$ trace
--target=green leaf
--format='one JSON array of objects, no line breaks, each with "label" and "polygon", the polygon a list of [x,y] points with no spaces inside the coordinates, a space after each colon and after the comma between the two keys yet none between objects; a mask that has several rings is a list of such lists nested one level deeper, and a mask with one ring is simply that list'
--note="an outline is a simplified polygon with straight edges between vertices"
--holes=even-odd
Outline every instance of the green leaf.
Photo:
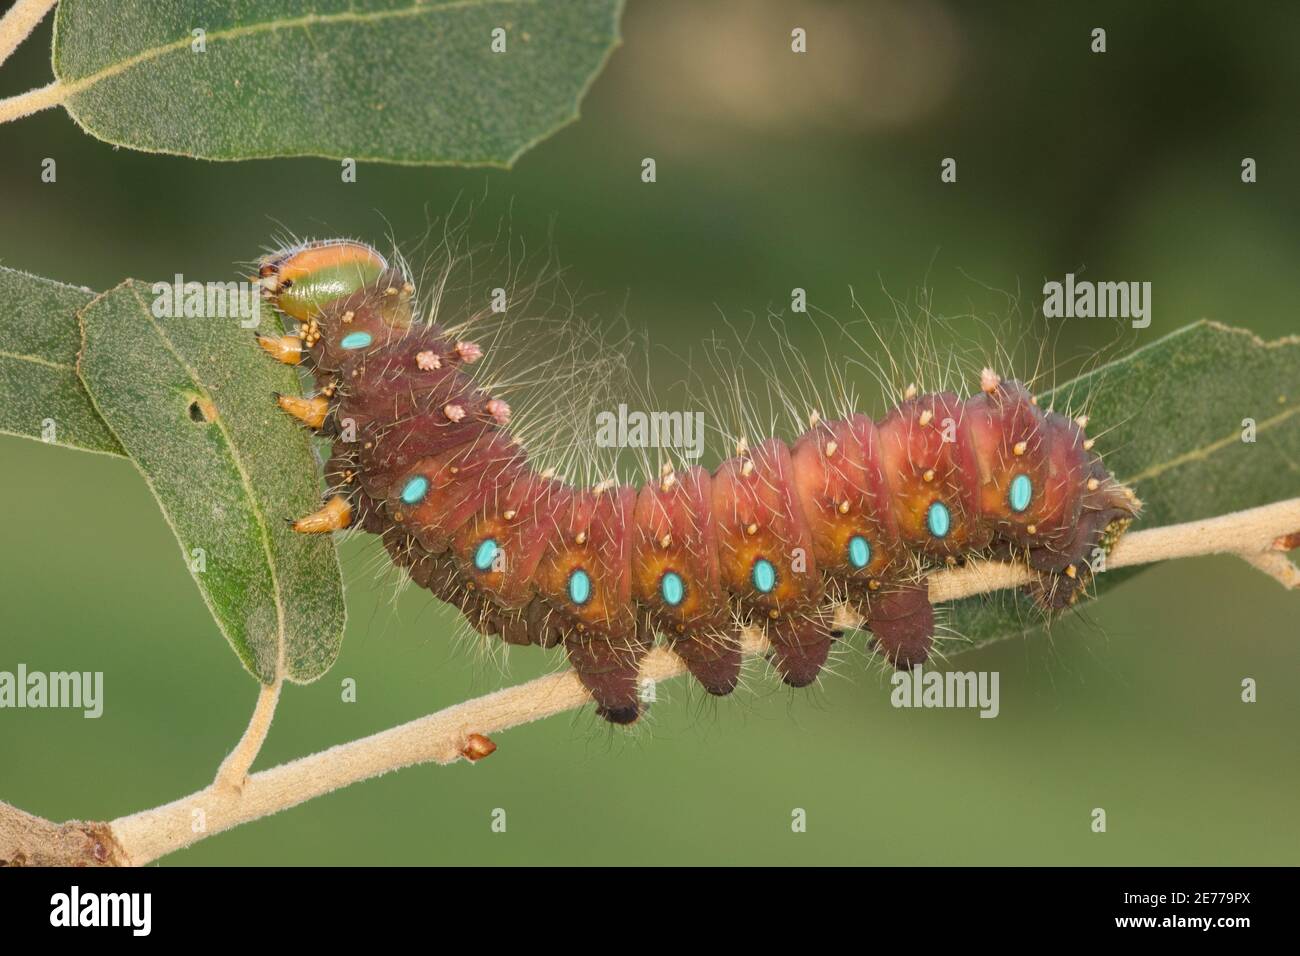
[{"label": "green leaf", "polygon": [[[1247,331],[1201,320],[1040,396],[1040,404],[1061,409],[1088,409],[1090,434],[1099,436],[1097,446],[1111,472],[1136,490],[1145,510],[1131,530],[1185,522],[1267,504],[1300,495],[1300,336],[1267,343]],[[951,610],[950,627],[976,645],[1021,634],[1042,621],[1042,616],[1023,595],[1001,595],[958,602]],[[1097,575],[1094,590],[1100,594],[1141,571],[1136,567]],[[1243,419],[1256,422],[1256,441],[1243,442]]]},{"label": "green leaf", "polygon": [[[70,91],[65,108],[86,131],[108,142],[144,150],[223,160],[284,156],[314,156],[420,164],[511,165],[523,152],[577,117],[581,99],[617,42],[622,0],[247,0],[237,4],[204,0],[62,0],[57,9],[53,55],[54,76]],[[506,52],[492,52],[493,29],[505,29]],[[194,29],[203,29],[206,52],[194,52]]]},{"label": "green leaf", "polygon": [[0,267],[0,388],[0,432],[30,438],[68,447],[115,455],[126,454],[94,408],[74,368],[81,335],[75,315],[95,297],[94,292]]},{"label": "green leaf", "polygon": [[237,319],[154,317],[151,307],[155,297],[148,284],[129,280],[95,299],[81,314],[84,343],[78,367],[95,406],[144,475],[172,527],[207,604],[242,663],[257,679],[269,684],[279,675],[301,683],[316,679],[330,667],[340,648],[345,615],[339,564],[330,538],[294,534],[283,520],[315,510],[320,504],[318,466],[307,432],[276,407],[272,391],[295,393],[299,386],[293,369],[268,359]]}]

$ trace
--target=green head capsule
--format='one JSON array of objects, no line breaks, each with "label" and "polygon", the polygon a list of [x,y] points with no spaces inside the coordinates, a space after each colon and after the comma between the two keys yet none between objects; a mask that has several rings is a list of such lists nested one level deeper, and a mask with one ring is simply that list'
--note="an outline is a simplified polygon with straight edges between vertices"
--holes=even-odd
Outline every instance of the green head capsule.
[{"label": "green head capsule", "polygon": [[306,245],[262,259],[259,271],[260,281],[277,307],[291,318],[304,322],[318,315],[323,307],[332,301],[349,295],[375,282],[389,268],[386,260],[372,248],[364,244],[345,240],[329,240]]}]

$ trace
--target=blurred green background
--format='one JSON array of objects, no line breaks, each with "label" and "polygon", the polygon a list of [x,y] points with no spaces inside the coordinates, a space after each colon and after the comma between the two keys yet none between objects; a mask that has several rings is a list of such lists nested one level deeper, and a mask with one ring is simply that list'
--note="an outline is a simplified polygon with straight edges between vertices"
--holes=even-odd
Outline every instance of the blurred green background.
[{"label": "blurred green background", "polygon": [[[229,278],[279,230],[414,241],[461,196],[482,197],[478,217],[491,224],[509,211],[514,234],[540,246],[553,225],[559,254],[598,322],[625,322],[682,351],[733,318],[786,307],[795,285],[828,314],[848,318],[850,284],[872,317],[892,315],[887,297],[925,288],[939,311],[961,312],[990,285],[1037,303],[1043,279],[1076,274],[1153,282],[1153,337],[1205,316],[1274,336],[1300,329],[1298,60],[1294,55],[1300,8],[1269,4],[1059,4],[631,2],[623,23],[624,40],[572,125],[523,156],[513,171],[361,166],[356,184],[342,184],[336,161],[294,160],[217,164],[116,150],[86,136],[59,110],[0,127],[0,264],[103,290],[126,276]],[[753,670],[749,690],[717,703],[682,681],[663,686],[649,719],[629,734],[612,732],[587,710],[497,736],[500,752],[479,765],[406,769],[199,843],[164,864],[1270,863],[1300,863],[1297,599],[1238,560],[1189,560],[1148,570],[1056,629],[958,656],[956,667],[1001,672],[1001,715],[891,709],[886,680],[856,646],[817,690],[793,693]],[[1,438],[0,668],[103,670],[107,709],[99,721],[68,711],[0,711],[0,798],[48,818],[106,819],[171,800],[205,785],[246,722],[256,690],[218,635],[147,487],[127,462]],[[563,666],[536,648],[512,652],[507,669],[450,638],[456,619],[424,593],[408,588],[395,603],[373,539],[357,537],[343,549],[351,620],[339,663],[315,685],[286,689],[261,768]],[[48,81],[48,22],[0,72],[0,93],[15,93]],[[1057,350],[1070,355],[1095,345],[1096,327],[1066,325]],[[958,184],[939,183],[939,160],[958,158]],[[809,54],[789,53],[791,27],[808,30]],[[1108,29],[1108,53],[1088,52],[1092,27]],[[1259,680],[1259,703],[1240,703],[1240,680]],[[1242,157],[1259,161],[1259,183],[1240,183]],[[1090,833],[1091,808],[1107,809],[1109,833]],[[658,183],[640,183],[642,157],[658,160]],[[57,184],[39,182],[42,158],[58,160]],[[808,811],[808,833],[790,832],[794,807]],[[340,681],[357,680],[358,702],[341,703]],[[488,828],[496,807],[507,810],[507,833]]]}]

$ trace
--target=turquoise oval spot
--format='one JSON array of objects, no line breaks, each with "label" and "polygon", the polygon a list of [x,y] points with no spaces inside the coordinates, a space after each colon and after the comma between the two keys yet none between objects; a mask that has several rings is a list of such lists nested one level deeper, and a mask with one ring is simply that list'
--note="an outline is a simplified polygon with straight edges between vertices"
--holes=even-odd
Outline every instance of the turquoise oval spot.
[{"label": "turquoise oval spot", "polygon": [[372,341],[372,335],[367,332],[359,331],[348,334],[342,339],[340,344],[343,349],[352,350],[364,348],[370,345]]},{"label": "turquoise oval spot", "polygon": [[752,578],[755,588],[762,593],[767,593],[773,590],[776,582],[776,571],[774,566],[768,559],[760,558],[753,563]]},{"label": "turquoise oval spot", "polygon": [[930,506],[927,513],[927,526],[932,535],[936,537],[944,537],[950,531],[951,517],[948,507],[940,501],[935,501]]},{"label": "turquoise oval spot", "polygon": [[499,547],[494,539],[488,538],[481,542],[475,552],[473,560],[475,568],[480,571],[487,571],[491,569],[499,551]]},{"label": "turquoise oval spot", "polygon": [[680,604],[684,597],[684,583],[681,577],[676,572],[668,571],[661,577],[661,595],[667,604],[674,607]]},{"label": "turquoise oval spot", "polygon": [[1024,512],[1029,505],[1032,495],[1032,483],[1028,475],[1020,474],[1015,476],[1011,483],[1009,493],[1009,503],[1012,510],[1016,512]]},{"label": "turquoise oval spot", "polygon": [[591,595],[591,581],[589,575],[583,569],[576,569],[571,573],[568,583],[568,591],[570,599],[574,604],[581,605],[586,603]]},{"label": "turquoise oval spot", "polygon": [[864,568],[869,564],[871,556],[871,550],[866,538],[860,535],[855,535],[849,540],[848,551],[850,563],[857,568]]},{"label": "turquoise oval spot", "polygon": [[401,493],[401,499],[405,504],[412,505],[416,504],[423,500],[428,491],[429,483],[427,478],[423,476],[417,476],[410,479],[406,484]]}]

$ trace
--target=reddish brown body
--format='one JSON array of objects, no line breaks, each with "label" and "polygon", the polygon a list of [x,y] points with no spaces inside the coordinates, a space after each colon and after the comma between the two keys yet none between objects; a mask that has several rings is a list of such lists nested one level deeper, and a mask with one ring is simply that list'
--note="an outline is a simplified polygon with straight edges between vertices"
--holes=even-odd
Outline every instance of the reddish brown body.
[{"label": "reddish brown body", "polygon": [[663,635],[709,693],[727,694],[736,686],[741,662],[739,631],[746,623],[766,631],[774,665],[791,686],[810,684],[824,665],[835,636],[830,609],[841,600],[860,611],[881,652],[900,668],[926,660],[935,621],[921,571],[981,553],[1020,558],[1043,573],[1034,595],[1048,609],[1071,604],[1086,581],[1094,549],[1138,510],[1134,497],[1108,475],[1078,422],[1038,408],[1024,386],[986,373],[980,392],[964,400],[951,393],[910,395],[878,423],[861,414],[844,421],[818,421],[790,446],[773,437],[725,461],[713,474],[697,467],[644,485],[576,489],[536,472],[506,429],[502,404],[481,393],[463,367],[477,357],[476,347],[449,341],[436,326],[412,326],[400,276],[385,271],[376,282],[323,306],[304,334],[304,355],[331,399],[326,429],[338,435],[326,478],[365,529],[382,534],[387,548],[418,584],[460,607],[476,627],[513,643],[562,644],[605,718],[624,724],[638,716],[637,666],[657,633]]}]

